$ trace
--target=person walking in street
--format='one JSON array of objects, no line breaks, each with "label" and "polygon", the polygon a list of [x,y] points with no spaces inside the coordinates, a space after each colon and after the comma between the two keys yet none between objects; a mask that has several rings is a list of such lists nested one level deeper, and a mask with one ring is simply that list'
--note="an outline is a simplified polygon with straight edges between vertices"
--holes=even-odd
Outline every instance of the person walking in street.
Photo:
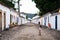
[{"label": "person walking in street", "polygon": [[40,27],[40,21],[39,23],[39,36],[41,36],[41,27],[40,29],[41,25]]},{"label": "person walking in street", "polygon": [[40,24],[40,21],[39,23],[39,27],[43,28],[42,27]]},{"label": "person walking in street", "polygon": [[40,22],[38,22],[38,23],[40,27]]}]

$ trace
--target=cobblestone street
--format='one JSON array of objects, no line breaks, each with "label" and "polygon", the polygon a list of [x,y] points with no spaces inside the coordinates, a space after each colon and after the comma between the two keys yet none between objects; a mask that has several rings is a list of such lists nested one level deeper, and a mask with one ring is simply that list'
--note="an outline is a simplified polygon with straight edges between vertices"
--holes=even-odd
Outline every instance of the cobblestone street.
[{"label": "cobblestone street", "polygon": [[[52,30],[53,29],[43,28],[45,27],[39,28],[39,26],[39,25],[31,23],[28,23],[21,26],[18,26],[10,29],[2,32],[1,35],[2,33],[2,37],[0,37],[1,40],[60,40],[60,31]],[[42,30],[40,31],[41,35],[39,35],[39,29]]]}]

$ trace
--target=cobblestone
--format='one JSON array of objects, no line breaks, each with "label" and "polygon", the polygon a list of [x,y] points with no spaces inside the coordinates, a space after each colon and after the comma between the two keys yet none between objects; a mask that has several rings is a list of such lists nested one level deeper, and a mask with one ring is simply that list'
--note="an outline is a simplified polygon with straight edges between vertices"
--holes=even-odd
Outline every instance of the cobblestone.
[{"label": "cobblestone", "polygon": [[[60,31],[53,30],[46,28],[39,28],[39,25],[38,24],[28,23],[21,26],[18,26],[10,29],[6,31],[4,31],[0,34],[2,34],[2,37],[0,37],[0,40],[60,40]],[[41,35],[39,35],[40,32],[38,31],[41,30]]]}]

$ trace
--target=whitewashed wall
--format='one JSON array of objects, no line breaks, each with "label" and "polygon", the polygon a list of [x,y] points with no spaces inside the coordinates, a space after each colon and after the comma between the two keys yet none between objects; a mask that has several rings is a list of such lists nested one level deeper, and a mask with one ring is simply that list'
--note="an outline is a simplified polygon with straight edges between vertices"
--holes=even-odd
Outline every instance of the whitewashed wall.
[{"label": "whitewashed wall", "polygon": [[19,16],[18,25],[21,25],[21,18]]},{"label": "whitewashed wall", "polygon": [[41,20],[39,19],[34,19],[36,20],[32,20],[32,23],[39,24],[37,23]]},{"label": "whitewashed wall", "polygon": [[[21,20],[18,14],[18,13],[13,10],[12,9],[10,14],[13,16],[12,21],[13,22],[15,23],[13,24],[19,23],[17,24],[21,24],[20,21]],[[19,19],[17,23],[17,17]]]},{"label": "whitewashed wall", "polygon": [[29,22],[27,21],[29,20],[25,19],[25,24]]},{"label": "whitewashed wall", "polygon": [[43,25],[44,25],[45,19],[44,21],[44,17],[40,18],[40,24]]},{"label": "whitewashed wall", "polygon": [[60,30],[60,14],[56,17],[58,17],[57,20],[57,30]]},{"label": "whitewashed wall", "polygon": [[38,25],[40,21],[40,19],[37,19],[36,22]]},{"label": "whitewashed wall", "polygon": [[[51,24],[51,28],[54,29],[55,29],[55,16],[51,16],[51,14],[47,14],[46,16],[40,18],[41,25],[44,25],[45,19],[44,21],[44,17],[47,17],[46,20],[46,25],[48,28],[48,24],[49,22],[50,24]],[[48,23],[48,20],[49,17],[49,21]]]},{"label": "whitewashed wall", "polygon": [[19,25],[24,24],[28,22],[25,18],[21,17],[19,19],[19,23],[17,24],[21,24]]},{"label": "whitewashed wall", "polygon": [[46,16],[46,26],[48,26],[48,16]]},{"label": "whitewashed wall", "polygon": [[25,24],[29,21],[24,18],[21,18],[22,20],[22,24]]},{"label": "whitewashed wall", "polygon": [[[17,12],[11,9],[10,9],[7,7],[0,4],[0,10],[2,10],[2,30],[4,30],[4,12],[6,15],[6,28],[9,28],[10,22],[10,15],[13,15],[12,22],[16,23],[17,21],[17,16],[19,19],[19,23],[17,24],[21,24],[20,20],[21,20],[19,16],[18,17]],[[15,17],[14,18],[14,16],[15,16]]]},{"label": "whitewashed wall", "polygon": [[24,19],[24,18],[21,18],[22,22],[23,25],[25,20]]},{"label": "whitewashed wall", "polygon": [[[55,16],[57,16],[57,30],[60,30],[60,14],[56,13],[58,15],[53,15],[51,14],[44,16],[47,17],[46,24],[47,27],[48,25],[48,16],[49,18],[49,22],[51,26],[52,29],[55,29]],[[40,20],[40,24],[43,25],[44,25],[44,21],[45,23],[44,18],[45,17],[41,17]],[[55,13],[54,12],[54,14],[55,14]],[[51,15],[52,15],[52,16],[51,17]]]},{"label": "whitewashed wall", "polygon": [[[6,28],[9,28],[10,20],[10,9],[0,4],[0,10],[2,10],[4,14],[5,11],[6,15]],[[4,30],[4,26],[3,28],[4,24],[3,22],[2,26],[2,30]]]},{"label": "whitewashed wall", "polygon": [[36,20],[31,20],[33,21],[31,22],[36,24]]},{"label": "whitewashed wall", "polygon": [[[50,19],[51,14],[49,13],[44,16],[45,17],[46,17],[46,25],[48,28],[48,24]],[[45,18],[44,20],[43,22],[45,22]]]},{"label": "whitewashed wall", "polygon": [[51,16],[50,19],[51,28],[54,29],[55,29],[55,16]]}]

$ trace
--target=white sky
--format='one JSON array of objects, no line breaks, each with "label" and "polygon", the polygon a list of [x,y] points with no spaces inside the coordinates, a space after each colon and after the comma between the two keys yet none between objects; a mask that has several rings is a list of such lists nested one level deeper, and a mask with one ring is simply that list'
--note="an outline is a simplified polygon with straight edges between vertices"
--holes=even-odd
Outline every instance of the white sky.
[{"label": "white sky", "polygon": [[20,3],[21,4],[22,4],[20,7],[20,12],[32,13],[37,13],[39,10],[35,7],[35,3],[33,2],[31,1],[33,0],[21,0]]}]

